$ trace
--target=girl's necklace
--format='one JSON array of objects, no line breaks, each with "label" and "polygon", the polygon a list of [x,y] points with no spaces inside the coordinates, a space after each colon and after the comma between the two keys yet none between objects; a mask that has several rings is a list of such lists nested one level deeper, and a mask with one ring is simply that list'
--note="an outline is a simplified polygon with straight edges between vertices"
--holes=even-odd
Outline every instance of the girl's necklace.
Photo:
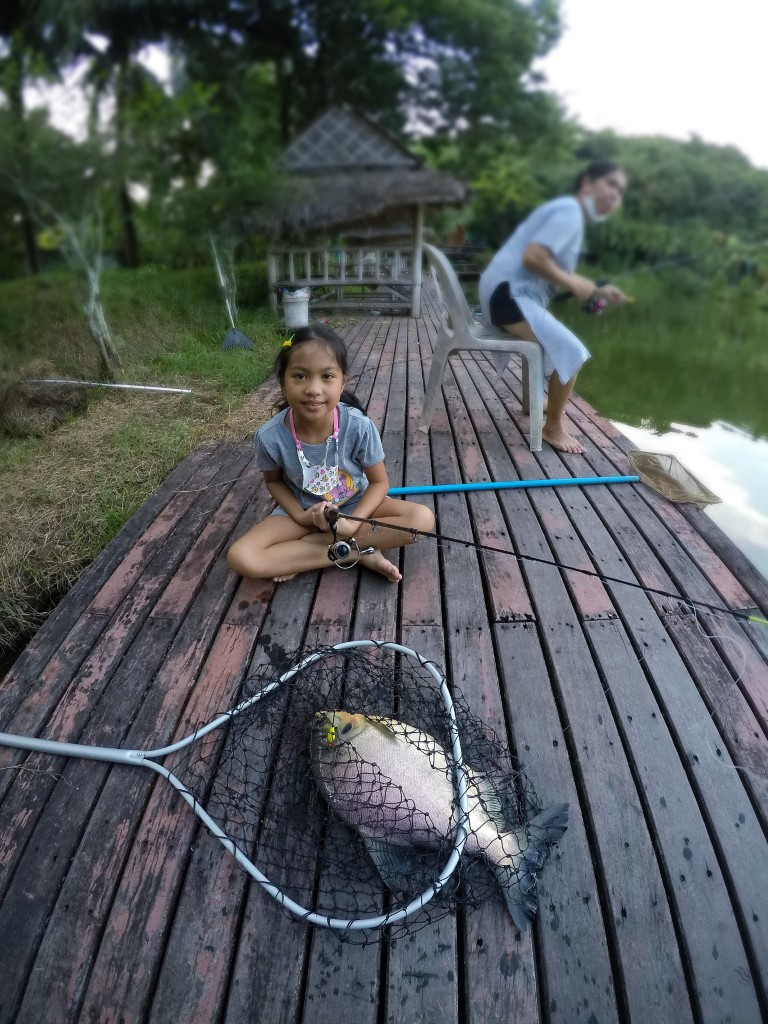
[{"label": "girl's necklace", "polygon": [[[299,460],[302,466],[303,483],[304,489],[316,495],[323,495],[337,482],[339,453],[338,449],[339,419],[338,407],[334,407],[333,432],[327,437],[324,459],[319,465],[312,465],[308,460],[296,433],[293,408],[289,409],[288,420],[292,436],[295,443]],[[335,442],[335,463],[331,468],[328,464],[331,446]]]}]

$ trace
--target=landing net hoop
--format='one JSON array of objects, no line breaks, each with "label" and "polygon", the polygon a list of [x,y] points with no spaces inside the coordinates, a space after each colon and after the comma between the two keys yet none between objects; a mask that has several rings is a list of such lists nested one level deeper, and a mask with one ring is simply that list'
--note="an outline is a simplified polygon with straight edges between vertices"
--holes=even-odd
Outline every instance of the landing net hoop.
[{"label": "landing net hoop", "polygon": [[[442,890],[458,867],[468,834],[468,786],[456,713],[445,675],[432,663],[411,649],[394,642],[365,639],[344,642],[312,652],[257,693],[175,743],[152,750],[123,749],[64,742],[0,732],[0,745],[51,755],[81,758],[150,769],[170,783],[211,833],[235,859],[239,865],[285,909],[309,924],[341,932],[375,930],[400,922],[416,914]],[[415,660],[436,682],[445,708],[452,756],[453,785],[458,814],[455,835],[447,861],[435,881],[405,905],[372,917],[345,918],[318,913],[291,898],[249,859],[240,847],[219,825],[182,781],[158,760],[187,748],[218,728],[226,725],[274,693],[308,667],[332,653],[365,648],[388,650]]]}]

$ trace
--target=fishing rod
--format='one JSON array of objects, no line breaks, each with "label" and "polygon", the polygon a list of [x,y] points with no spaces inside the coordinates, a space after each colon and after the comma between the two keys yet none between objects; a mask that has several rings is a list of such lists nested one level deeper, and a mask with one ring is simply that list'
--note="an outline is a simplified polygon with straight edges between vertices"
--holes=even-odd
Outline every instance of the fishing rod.
[{"label": "fishing rod", "polygon": [[[614,280],[622,280],[643,274],[655,274],[664,269],[683,266],[701,261],[710,255],[714,250],[709,251],[677,256],[655,263],[647,263],[634,268],[621,271],[610,278],[603,278],[596,281],[597,287],[602,287],[610,283]],[[599,314],[604,312],[607,306],[605,300],[598,297],[591,297],[581,306],[585,313]],[[742,248],[751,250],[758,249],[768,246],[768,238],[755,242],[742,244]],[[552,302],[560,302],[573,297],[573,293],[569,291],[557,293],[553,298]],[[630,297],[629,302],[636,301]],[[737,255],[731,252],[730,256]]]},{"label": "fishing rod", "polygon": [[192,394],[191,389],[186,388],[159,386],[93,381],[85,381],[60,378],[30,378],[23,382],[27,384],[40,385],[65,385],[70,386],[128,390],[155,393],[186,394]]},{"label": "fishing rod", "polygon": [[[327,508],[324,513],[334,539],[328,550],[328,558],[340,568],[346,569],[354,567],[362,556],[372,553],[374,548],[360,548],[355,538],[337,540],[337,526],[339,518],[369,525],[375,531],[379,529],[393,530],[409,534],[414,541],[421,537],[457,544],[477,550],[509,555],[520,561],[527,561],[581,574],[598,579],[602,582],[619,584],[717,613],[729,615],[741,620],[768,626],[768,620],[746,612],[683,597],[677,594],[571,565],[532,555],[521,554],[511,550],[432,532],[382,522],[371,518],[359,517],[344,513],[336,508]],[[347,563],[348,559],[354,556],[354,561]]]},{"label": "fishing rod", "polygon": [[[621,280],[645,273],[653,274],[667,267],[679,266],[700,260],[704,257],[703,252],[689,256],[673,258],[654,265],[646,265],[618,273],[609,278],[601,278],[595,281],[597,289],[617,280]],[[582,310],[587,313],[599,314],[605,311],[607,304],[605,300],[594,296],[582,303]],[[552,302],[561,302],[574,297],[574,293],[570,291],[561,291],[553,297]],[[634,302],[633,297],[627,301]]]}]

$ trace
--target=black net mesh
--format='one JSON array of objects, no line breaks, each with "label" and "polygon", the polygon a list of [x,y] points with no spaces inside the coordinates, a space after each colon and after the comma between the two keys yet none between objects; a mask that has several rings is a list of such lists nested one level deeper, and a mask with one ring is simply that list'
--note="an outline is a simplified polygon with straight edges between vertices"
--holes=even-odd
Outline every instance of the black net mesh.
[{"label": "black net mesh", "polygon": [[[384,645],[339,650],[331,648],[300,652],[289,660],[293,668],[311,655],[314,660],[286,681],[275,685],[288,665],[261,671],[245,680],[243,699],[266,692],[264,697],[165,762],[251,863],[300,908],[338,922],[369,921],[383,915],[387,920],[371,927],[333,925],[340,937],[359,941],[379,937],[381,925],[389,935],[403,935],[463,906],[477,906],[487,899],[503,896],[519,924],[535,911],[535,873],[565,825],[547,831],[534,825],[541,809],[526,776],[516,767],[506,746],[471,712],[460,692],[452,690],[452,702],[463,754],[468,790],[468,839],[457,869],[431,901],[421,906],[421,897],[440,876],[455,848],[459,810],[449,715],[439,682],[417,657]],[[418,904],[402,919],[397,914],[415,900]]]}]

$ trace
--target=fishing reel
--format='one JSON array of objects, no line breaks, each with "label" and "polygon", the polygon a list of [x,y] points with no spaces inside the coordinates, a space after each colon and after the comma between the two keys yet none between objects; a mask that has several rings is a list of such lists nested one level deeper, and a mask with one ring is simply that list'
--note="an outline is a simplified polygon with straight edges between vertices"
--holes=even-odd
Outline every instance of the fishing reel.
[{"label": "fishing reel", "polygon": [[604,312],[608,305],[607,300],[599,296],[591,296],[582,306],[583,311],[588,314],[594,314],[598,315]]},{"label": "fishing reel", "polygon": [[[350,569],[357,565],[361,557],[374,553],[374,547],[361,548],[355,538],[337,539],[337,527],[339,516],[338,510],[334,508],[325,509],[324,515],[329,524],[334,539],[328,548],[328,558],[340,569]],[[347,560],[354,557],[353,561]]]},{"label": "fishing reel", "polygon": [[[608,301],[601,296],[593,295],[582,304],[582,310],[588,314],[599,315],[605,312],[608,306]],[[606,279],[601,279],[596,282],[596,285],[599,289],[610,282]]]}]

